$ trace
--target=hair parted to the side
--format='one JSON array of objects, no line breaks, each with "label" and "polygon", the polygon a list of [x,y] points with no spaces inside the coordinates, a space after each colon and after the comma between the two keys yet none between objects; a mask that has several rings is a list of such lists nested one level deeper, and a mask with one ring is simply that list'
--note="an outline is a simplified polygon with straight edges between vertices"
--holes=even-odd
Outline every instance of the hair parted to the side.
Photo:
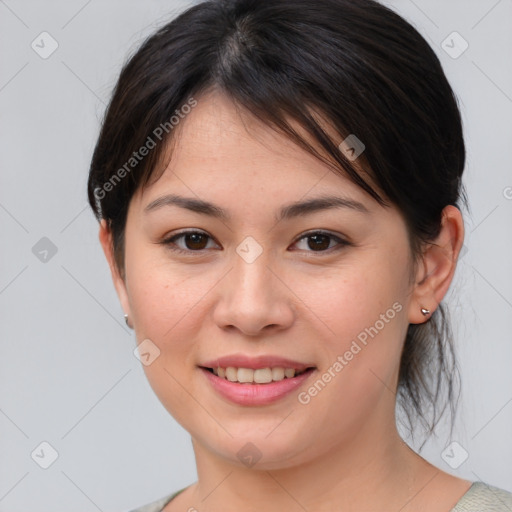
[{"label": "hair parted to the side", "polygon": [[[186,121],[184,106],[198,100],[211,89],[223,93],[237,105],[327,163],[334,171],[349,178],[385,207],[395,205],[406,221],[414,263],[418,262],[425,245],[439,234],[443,207],[468,203],[461,179],[466,159],[462,123],[457,101],[435,53],[417,30],[392,10],[372,0],[209,0],[192,6],[147,39],[123,67],[104,118],[91,163],[88,184],[88,200],[98,220],[105,218],[112,232],[114,253],[118,268],[124,277],[124,232],[129,202],[136,191],[159,177],[165,168],[164,158],[176,131],[169,128],[169,120],[175,115]],[[453,339],[445,307],[441,304],[424,324],[409,326],[400,364],[397,404],[402,406],[413,434],[416,417],[428,438],[448,405],[452,414],[452,429],[457,400],[458,374],[454,353]],[[365,152],[355,161],[349,160],[337,146],[348,134],[354,134],[365,144]],[[156,144],[143,158],[133,161],[133,153],[151,141]],[[289,121],[297,123],[310,137],[301,136]]]}]

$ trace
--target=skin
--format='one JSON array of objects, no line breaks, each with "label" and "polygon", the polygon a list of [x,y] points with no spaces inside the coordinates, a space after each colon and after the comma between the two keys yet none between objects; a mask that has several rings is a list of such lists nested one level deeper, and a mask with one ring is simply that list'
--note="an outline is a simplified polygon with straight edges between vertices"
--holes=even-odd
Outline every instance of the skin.
[{"label": "skin", "polygon": [[[431,465],[408,447],[396,432],[395,397],[400,356],[408,325],[427,321],[420,308],[435,310],[450,286],[464,237],[463,219],[457,207],[445,207],[441,231],[434,245],[428,246],[414,273],[405,223],[397,208],[383,208],[364,191],[285,138],[253,118],[236,110],[230,100],[215,92],[200,98],[196,107],[177,128],[178,139],[171,160],[162,177],[132,197],[126,222],[125,280],[121,278],[112,255],[111,234],[103,220],[99,235],[122,307],[133,324],[138,342],[147,338],[159,348],[160,356],[143,369],[161,403],[192,437],[199,479],[166,506],[165,512],[176,510],[221,511],[257,510],[274,511],[449,511],[471,484]],[[258,407],[236,405],[217,395],[197,366],[215,357],[236,353],[251,355],[272,354],[315,365],[317,371],[298,391],[306,389],[329,368],[364,328],[371,326],[397,302],[402,308],[379,332],[308,404],[300,404],[295,391],[273,404]],[[275,216],[283,205],[325,194],[341,196],[363,203],[369,213],[344,208],[330,208],[276,223]],[[155,199],[169,193],[206,200],[226,210],[232,219],[222,220],[173,205],[145,213],[144,208]],[[198,243],[182,237],[174,242],[188,254],[179,254],[160,242],[185,229],[199,230],[208,235]],[[235,250],[248,235],[254,238],[264,251],[253,263],[247,263]],[[236,454],[249,441],[261,451],[261,459],[251,469],[243,465]],[[305,234],[320,230],[333,234],[318,251]],[[335,236],[351,244],[340,245]]]}]

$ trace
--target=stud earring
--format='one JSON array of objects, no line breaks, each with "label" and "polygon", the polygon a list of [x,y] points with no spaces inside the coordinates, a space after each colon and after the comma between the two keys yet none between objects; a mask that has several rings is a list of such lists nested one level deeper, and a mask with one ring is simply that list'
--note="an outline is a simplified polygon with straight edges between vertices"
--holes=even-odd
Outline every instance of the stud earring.
[{"label": "stud earring", "polygon": [[133,325],[130,323],[128,314],[124,314],[125,322],[128,327],[132,329],[133,329]]},{"label": "stud earring", "polygon": [[421,311],[424,316],[428,316],[431,313],[430,310],[427,309],[422,307],[421,310]]}]

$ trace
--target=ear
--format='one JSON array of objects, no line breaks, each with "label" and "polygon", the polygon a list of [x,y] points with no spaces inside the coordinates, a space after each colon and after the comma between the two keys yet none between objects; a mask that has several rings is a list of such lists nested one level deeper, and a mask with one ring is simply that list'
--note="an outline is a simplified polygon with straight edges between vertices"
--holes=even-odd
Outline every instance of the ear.
[{"label": "ear", "polygon": [[[464,241],[464,224],[460,210],[454,206],[448,205],[443,209],[440,233],[437,238],[428,244],[418,265],[416,276],[416,281],[409,306],[409,322],[415,324],[424,323],[436,309],[448,290],[455,273],[458,257]],[[430,315],[423,315],[421,308],[430,309]]]},{"label": "ear", "polygon": [[99,235],[99,239],[110,268],[113,282],[122,307],[125,313],[130,317],[131,315],[130,307],[126,285],[115,262],[113,246],[113,240],[112,233],[104,219],[102,219],[100,223]]}]

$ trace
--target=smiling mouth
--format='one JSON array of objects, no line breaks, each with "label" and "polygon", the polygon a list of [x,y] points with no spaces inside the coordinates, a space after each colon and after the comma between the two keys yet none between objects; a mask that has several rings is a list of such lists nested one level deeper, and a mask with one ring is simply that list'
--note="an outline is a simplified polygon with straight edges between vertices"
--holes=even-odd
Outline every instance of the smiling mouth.
[{"label": "smiling mouth", "polygon": [[255,369],[239,367],[240,368],[232,367],[219,367],[213,368],[205,367],[201,367],[220,378],[231,382],[243,384],[268,384],[274,382],[278,382],[287,379],[292,379],[306,373],[311,372],[316,368],[310,367],[301,370],[297,370],[293,368],[275,367],[271,367]]}]

